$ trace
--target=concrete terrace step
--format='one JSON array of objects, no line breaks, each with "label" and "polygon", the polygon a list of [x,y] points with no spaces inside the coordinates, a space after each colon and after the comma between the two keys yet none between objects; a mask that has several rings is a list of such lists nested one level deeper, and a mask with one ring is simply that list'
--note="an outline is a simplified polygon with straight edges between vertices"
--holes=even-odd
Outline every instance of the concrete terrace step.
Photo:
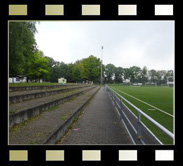
[{"label": "concrete terrace step", "polygon": [[9,106],[9,127],[11,127],[16,124],[20,123],[34,116],[39,114],[44,111],[48,110],[50,107],[55,106],[64,102],[89,90],[95,87],[96,86],[91,86],[93,87],[88,87],[84,88],[81,90],[77,90],[63,94],[58,94],[53,96],[49,96],[44,98],[40,98],[35,100],[29,101],[22,103],[13,104]]},{"label": "concrete terrace step", "polygon": [[65,97],[74,93],[81,91],[85,89],[89,88],[91,87],[85,87],[81,89],[73,89],[72,91],[66,92],[61,93],[49,96],[38,98],[34,100],[30,100],[19,103],[11,104],[9,106],[9,113],[10,115],[21,111],[26,109],[38,106],[41,104],[47,103],[48,102],[53,101],[60,98]]},{"label": "concrete terrace step", "polygon": [[98,87],[92,88],[81,95],[78,96],[71,100],[60,105],[55,109],[51,111],[46,111],[40,114],[33,118],[32,118],[25,122],[17,125],[11,128],[10,127],[9,138],[9,143],[10,145],[29,144],[55,144],[59,139],[65,132],[73,121],[83,109],[84,107],[90,100],[99,89],[100,87],[96,86]]},{"label": "concrete terrace step", "polygon": [[29,100],[40,98],[53,95],[64,92],[71,91],[73,90],[88,87],[86,86],[73,86],[69,88],[68,87],[64,87],[57,89],[41,90],[40,92],[40,90],[24,91],[13,92],[9,94],[9,104],[13,104]]},{"label": "concrete terrace step", "polygon": [[15,91],[9,91],[9,96],[14,96],[24,94],[26,94],[38,92],[42,92],[56,90],[60,89],[64,89],[76,87],[81,87],[78,85],[74,86],[66,86],[54,87],[47,89],[33,89],[29,90]]},{"label": "concrete terrace step", "polygon": [[28,90],[32,90],[47,89],[54,88],[67,87],[79,85],[86,85],[84,84],[73,84],[71,85],[48,85],[44,86],[46,85],[38,86],[34,86],[36,85],[30,86],[9,86],[9,92],[22,91]]}]

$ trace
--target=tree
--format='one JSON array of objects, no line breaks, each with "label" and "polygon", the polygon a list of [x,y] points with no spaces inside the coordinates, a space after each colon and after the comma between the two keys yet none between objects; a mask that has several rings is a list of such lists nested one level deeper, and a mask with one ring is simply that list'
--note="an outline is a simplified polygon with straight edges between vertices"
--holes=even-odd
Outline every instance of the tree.
[{"label": "tree", "polygon": [[95,81],[99,80],[101,72],[101,63],[100,59],[92,55],[87,58],[82,59],[82,61],[81,61],[84,67],[84,77],[86,80]]},{"label": "tree", "polygon": [[59,71],[60,77],[68,78],[67,77],[67,63],[66,65],[63,61],[62,63],[61,61],[59,69],[60,73]]},{"label": "tree", "polygon": [[157,82],[156,70],[152,69],[148,71],[150,78],[150,82],[155,83]]},{"label": "tree", "polygon": [[117,67],[115,70],[115,83],[121,83],[124,81],[122,79],[124,75],[124,71],[122,67]]},{"label": "tree", "polygon": [[50,70],[49,69],[49,65],[48,67],[49,62],[48,58],[42,56],[41,58],[41,53],[38,49],[33,55],[32,53],[32,57],[30,61],[28,62],[31,64],[27,74],[28,77],[32,79],[39,79],[39,83],[41,78],[43,79],[46,79],[49,75]]},{"label": "tree", "polygon": [[39,80],[40,83],[40,79],[44,79],[44,80],[49,78],[50,68],[49,69],[48,64],[49,60],[45,57],[40,57],[42,58],[39,58],[37,63],[39,64],[38,72],[40,73]]},{"label": "tree", "polygon": [[169,81],[172,82],[174,81],[174,74],[173,70],[168,70],[166,74],[166,78],[169,83]]},{"label": "tree", "polygon": [[77,61],[74,65],[73,67],[72,76],[75,81],[82,81],[84,78],[84,68],[83,64],[79,61]]},{"label": "tree", "polygon": [[58,78],[60,78],[60,72],[59,68],[60,64],[59,66],[60,62],[56,62],[54,66],[52,66],[50,76],[50,81],[53,82],[58,82]]},{"label": "tree", "polygon": [[46,79],[45,77],[45,81],[46,81],[50,82],[52,78],[51,77],[51,76],[53,72],[53,68],[56,63],[54,59],[51,57],[46,56],[44,57],[48,59],[48,63],[49,75],[48,75]]},{"label": "tree", "polygon": [[129,68],[124,68],[123,71],[124,69],[124,74],[123,78],[126,79],[130,79],[130,77]]},{"label": "tree", "polygon": [[68,82],[73,82],[74,80],[72,76],[72,72],[73,70],[74,64],[70,63],[71,64],[67,64],[67,67],[66,78]]},{"label": "tree", "polygon": [[136,66],[133,66],[129,68],[130,81],[134,83],[134,82],[138,82],[138,81],[140,78],[141,68]]},{"label": "tree", "polygon": [[34,37],[35,32],[36,34],[36,28],[35,26],[36,22],[10,22],[9,25],[9,75],[12,76],[20,75],[24,74],[26,75],[29,65],[29,59],[30,59],[32,54],[36,48],[36,43]]},{"label": "tree", "polygon": [[148,71],[146,66],[145,65],[142,69],[141,74],[142,82],[144,85],[147,80],[147,73]]},{"label": "tree", "polygon": [[167,71],[165,70],[158,70],[157,72],[156,70],[157,82],[158,80],[158,85],[165,84],[166,84],[167,81],[166,76]]},{"label": "tree", "polygon": [[106,82],[108,83],[112,83],[113,81],[111,80],[114,80],[116,67],[112,64],[108,64],[105,66],[105,70]]},{"label": "tree", "polygon": [[45,56],[48,60],[48,65],[51,69],[56,63],[56,61],[51,57]]}]

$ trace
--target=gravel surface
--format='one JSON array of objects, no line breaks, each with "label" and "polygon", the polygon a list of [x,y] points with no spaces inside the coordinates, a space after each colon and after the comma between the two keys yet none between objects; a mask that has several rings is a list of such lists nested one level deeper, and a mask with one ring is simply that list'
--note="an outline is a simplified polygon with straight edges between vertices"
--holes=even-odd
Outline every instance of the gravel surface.
[{"label": "gravel surface", "polygon": [[67,102],[63,103],[59,105],[54,109],[49,111],[49,110],[44,112],[39,115],[28,120],[11,128],[9,132],[9,144],[37,144],[42,144],[47,137],[59,126],[63,124],[80,106],[86,102],[88,98],[94,94],[99,87],[90,90],[82,94]]}]

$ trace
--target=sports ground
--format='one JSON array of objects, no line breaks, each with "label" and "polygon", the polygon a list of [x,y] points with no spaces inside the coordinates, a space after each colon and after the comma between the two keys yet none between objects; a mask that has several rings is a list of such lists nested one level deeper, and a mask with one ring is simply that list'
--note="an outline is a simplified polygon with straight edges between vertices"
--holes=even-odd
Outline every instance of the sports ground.
[{"label": "sports ground", "polygon": [[[117,84],[112,84],[108,86],[126,99],[139,108],[145,113],[162,125],[171,132],[174,133],[174,92],[173,87],[150,86],[125,86]],[[156,127],[153,124],[143,117],[142,116],[142,120],[145,125],[153,132],[162,143],[167,144],[171,144],[174,142],[171,140]],[[124,102],[128,108],[132,110],[135,115],[137,115],[137,111],[133,109],[130,105]]]}]

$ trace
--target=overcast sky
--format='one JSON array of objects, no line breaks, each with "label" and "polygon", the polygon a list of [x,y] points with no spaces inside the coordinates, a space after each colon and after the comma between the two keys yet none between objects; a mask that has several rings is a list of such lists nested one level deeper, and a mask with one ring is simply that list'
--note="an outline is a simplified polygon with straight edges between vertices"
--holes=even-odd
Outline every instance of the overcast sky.
[{"label": "overcast sky", "polygon": [[144,67],[145,65],[148,69],[165,70],[174,70],[174,21],[40,21],[40,24],[36,24],[38,32],[35,36],[38,47],[45,55],[53,58],[54,60],[67,63],[75,62],[76,60],[80,60],[87,57],[91,55],[101,58],[102,53],[101,46],[104,46],[103,53],[103,62],[105,65],[111,63],[118,67],[120,66],[124,68],[126,67],[135,66]]}]

